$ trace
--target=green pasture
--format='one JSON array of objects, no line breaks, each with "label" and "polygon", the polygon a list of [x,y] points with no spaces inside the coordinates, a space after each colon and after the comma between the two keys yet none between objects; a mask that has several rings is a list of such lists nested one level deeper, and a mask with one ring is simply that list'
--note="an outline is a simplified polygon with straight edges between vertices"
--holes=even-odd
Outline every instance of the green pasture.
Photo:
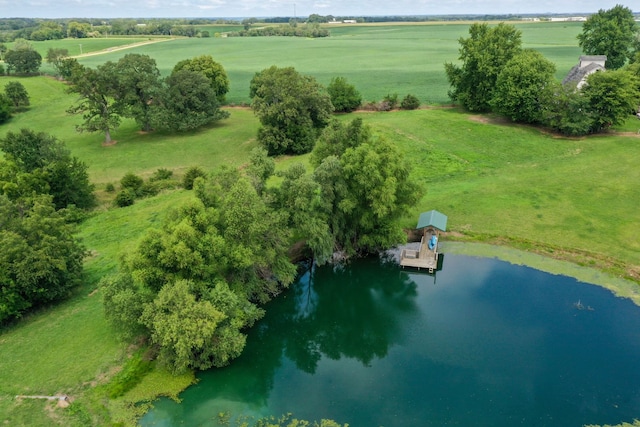
[{"label": "green pasture", "polygon": [[[378,101],[388,94],[398,93],[401,97],[409,93],[416,95],[423,103],[444,104],[449,102],[447,92],[449,88],[443,69],[444,62],[457,62],[459,37],[468,37],[468,24],[445,23],[441,24],[390,25],[361,26],[357,25],[330,25],[331,37],[314,39],[277,37],[226,38],[222,37],[179,39],[168,42],[151,44],[80,59],[81,63],[94,67],[108,60],[116,61],[127,53],[147,54],[155,59],[162,74],[167,75],[178,61],[204,54],[211,55],[224,66],[231,83],[230,91],[227,96],[228,103],[249,103],[249,82],[255,73],[273,65],[295,67],[299,72],[316,77],[320,83],[327,85],[333,77],[343,76],[361,92],[365,101]],[[539,50],[558,67],[557,76],[561,80],[581,55],[576,39],[581,27],[580,23],[515,23],[516,27],[522,31],[522,39],[525,47]]]},{"label": "green pasture", "polygon": [[[58,40],[50,40],[38,42],[30,42],[35,50],[42,56],[43,60],[41,68],[42,72],[50,74],[54,72],[53,68],[46,62],[46,55],[50,48],[57,49],[67,49],[70,56],[74,56],[90,54],[140,42],[159,38],[141,37],[132,37],[116,36],[118,37],[95,38],[73,39],[70,38]],[[9,49],[13,48],[13,43],[6,43]]]},{"label": "green pasture", "polygon": [[[535,128],[507,124],[490,116],[473,116],[451,108],[428,108],[420,110],[384,113],[358,113],[337,116],[342,121],[361,116],[377,136],[396,142],[413,166],[413,173],[426,190],[418,205],[401,219],[403,227],[413,228],[419,212],[435,208],[447,214],[451,232],[481,241],[493,238],[514,242],[527,249],[542,249],[551,257],[568,250],[584,252],[586,266],[602,267],[596,261],[603,258],[617,260],[621,266],[617,273],[639,268],[640,240],[636,229],[640,219],[636,201],[640,200],[639,135],[640,122],[632,118],[623,128],[625,135],[614,134],[575,139],[558,138]],[[0,424],[16,426],[87,425],[87,420],[106,419],[106,406],[112,415],[129,412],[131,400],[144,399],[168,386],[166,380],[159,380],[157,371],[120,401],[108,401],[96,391],[125,363],[129,349],[117,339],[104,320],[98,281],[115,270],[120,253],[133,247],[149,227],[158,226],[167,212],[192,196],[190,191],[176,190],[138,201],[128,208],[102,207],[80,226],[79,234],[90,253],[85,265],[86,281],[68,302],[32,314],[15,325],[0,331]],[[333,36],[327,39],[237,38],[179,39],[82,59],[88,66],[114,60],[129,52],[146,53],[155,58],[165,75],[178,60],[209,53],[224,65],[231,78],[230,102],[248,102],[248,83],[253,73],[271,65],[292,65],[326,83],[334,76],[344,75],[369,99],[379,99],[387,93],[414,93],[430,103],[447,103],[443,62],[457,59],[458,38],[467,34],[467,24],[435,24],[425,25],[332,27]],[[106,183],[116,183],[128,171],[147,177],[160,167],[174,170],[178,176],[189,166],[198,165],[209,171],[221,165],[243,165],[251,149],[257,145],[255,137],[259,123],[250,110],[230,108],[231,117],[207,129],[185,134],[140,133],[134,123],[126,120],[113,135],[118,144],[102,147],[103,135],[77,133],[74,127],[81,119],[64,112],[75,100],[63,83],[47,77],[21,78],[31,97],[31,107],[0,127],[0,137],[24,127],[55,135],[89,166],[89,174],[101,194]],[[567,23],[518,24],[526,47],[538,49],[557,64],[560,78],[581,55],[574,40],[581,24]],[[75,399],[72,411],[57,410],[43,401],[16,401],[16,394],[50,394],[67,393]],[[308,156],[277,158],[279,169],[298,161],[308,164]],[[638,298],[636,286],[622,294]],[[0,77],[0,89],[15,77]]]},{"label": "green pasture", "polygon": [[[192,165],[200,165],[208,169],[220,164],[241,164],[245,162],[251,149],[255,146],[255,138],[259,124],[252,111],[245,109],[232,109],[231,117],[204,129],[180,134],[142,133],[133,121],[126,119],[112,135],[117,144],[110,147],[103,147],[104,134],[79,134],[74,127],[81,122],[81,117],[72,115],[65,112],[76,100],[75,94],[67,93],[65,84],[48,77],[33,77],[19,79],[30,95],[31,105],[26,113],[17,115],[0,128],[0,138],[10,131],[16,132],[24,127],[51,134],[64,141],[73,153],[88,164],[90,179],[99,186],[104,183],[117,181],[128,172],[135,172],[146,177],[159,168],[171,168],[179,174]],[[0,90],[15,77],[0,77]]]}]

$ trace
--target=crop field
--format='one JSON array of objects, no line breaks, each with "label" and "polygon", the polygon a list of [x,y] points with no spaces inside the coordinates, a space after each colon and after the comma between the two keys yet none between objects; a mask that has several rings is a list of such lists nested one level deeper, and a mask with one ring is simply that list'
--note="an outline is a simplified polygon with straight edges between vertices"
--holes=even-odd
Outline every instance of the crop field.
[{"label": "crop field", "polygon": [[[364,25],[330,26],[331,37],[317,39],[274,37],[227,38],[221,37],[181,39],[136,47],[81,59],[81,64],[96,66],[108,60],[116,61],[127,53],[147,54],[155,59],[162,74],[167,75],[178,61],[204,54],[210,55],[225,68],[231,83],[230,91],[227,95],[228,102],[238,104],[249,103],[249,82],[255,73],[273,65],[281,67],[292,66],[299,72],[316,77],[320,83],[327,85],[333,77],[343,76],[360,91],[365,101],[378,101],[388,94],[396,93],[401,97],[409,93],[414,94],[424,103],[445,104],[449,102],[447,94],[448,88],[443,63],[457,61],[460,37],[468,37],[468,24],[449,23],[443,24],[387,25]],[[557,66],[557,76],[560,80],[577,61],[580,53],[576,38],[581,28],[580,23],[528,23],[514,25],[521,30],[524,47],[539,50]]]},{"label": "crop field", "polygon": [[[369,100],[379,100],[387,93],[414,94],[432,106],[418,110],[338,115],[337,119],[347,121],[359,116],[372,128],[375,135],[393,141],[404,152],[425,192],[418,205],[401,219],[402,227],[413,228],[419,212],[435,208],[449,215],[450,231],[458,237],[506,244],[562,258],[566,252],[585,255],[573,261],[621,275],[630,270],[640,271],[640,241],[636,229],[640,219],[636,204],[640,197],[640,153],[638,147],[640,122],[631,117],[618,133],[575,139],[560,138],[539,129],[508,124],[492,116],[469,115],[457,109],[438,106],[449,102],[443,63],[457,60],[458,38],[467,36],[468,24],[455,24],[331,26],[332,36],[325,39],[252,38],[227,38],[177,39],[81,58],[83,64],[94,66],[130,53],[143,53],[154,57],[165,76],[179,60],[209,53],[226,68],[232,87],[227,99],[234,104],[248,103],[248,84],[254,73],[270,65],[291,66],[325,84],[334,76],[344,76]],[[79,233],[91,255],[85,263],[86,281],[68,302],[30,315],[17,325],[0,331],[0,423],[17,426],[88,425],[88,420],[105,420],[104,397],[96,391],[126,360],[127,345],[119,341],[104,320],[98,281],[116,268],[120,254],[134,246],[149,227],[158,227],[167,211],[193,196],[191,192],[179,190],[140,200],[126,209],[104,205],[80,226]],[[159,168],[172,169],[178,176],[189,166],[198,165],[209,171],[224,164],[242,166],[257,143],[255,138],[259,123],[250,109],[228,107],[232,117],[207,128],[183,134],[141,133],[132,121],[126,119],[113,135],[118,144],[103,147],[101,134],[79,134],[74,129],[81,119],[65,112],[74,102],[76,96],[67,92],[65,84],[48,77],[20,78],[30,95],[31,107],[0,127],[0,137],[24,127],[54,135],[65,142],[72,152],[88,165],[90,177],[103,197],[106,183],[116,184],[125,173],[132,172],[147,177]],[[581,54],[575,38],[582,26],[578,23],[518,23],[525,47],[539,50],[558,66],[557,77],[561,79]],[[66,393],[75,398],[74,412],[64,416],[49,403],[14,400],[15,394],[49,394]],[[83,49],[105,50],[133,40],[82,40]],[[279,170],[297,161],[308,165],[308,156],[277,158]],[[620,294],[638,299],[638,287],[634,285]],[[0,76],[0,89],[14,78]],[[77,41],[59,41],[61,47],[73,46]]]}]

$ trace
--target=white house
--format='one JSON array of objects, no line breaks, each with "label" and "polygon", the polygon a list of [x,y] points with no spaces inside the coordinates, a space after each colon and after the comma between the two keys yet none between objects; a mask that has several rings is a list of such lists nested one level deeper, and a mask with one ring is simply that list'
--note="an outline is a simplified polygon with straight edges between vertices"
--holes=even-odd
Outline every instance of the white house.
[{"label": "white house", "polygon": [[579,58],[578,64],[573,67],[562,82],[563,85],[570,84],[575,84],[579,90],[586,82],[586,79],[589,75],[599,71],[604,71],[607,58],[607,55],[584,55]]}]

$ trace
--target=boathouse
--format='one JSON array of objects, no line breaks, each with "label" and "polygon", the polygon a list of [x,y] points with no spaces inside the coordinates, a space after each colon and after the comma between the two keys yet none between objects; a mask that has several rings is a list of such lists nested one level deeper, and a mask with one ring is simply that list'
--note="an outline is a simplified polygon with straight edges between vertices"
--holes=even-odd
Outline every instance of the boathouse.
[{"label": "boathouse", "polygon": [[447,216],[435,210],[421,213],[418,220],[417,229],[422,231],[421,241],[418,249],[403,249],[400,258],[400,265],[403,267],[411,267],[421,269],[428,269],[430,273],[437,269],[438,261],[438,244],[440,233],[446,231],[447,220]]}]

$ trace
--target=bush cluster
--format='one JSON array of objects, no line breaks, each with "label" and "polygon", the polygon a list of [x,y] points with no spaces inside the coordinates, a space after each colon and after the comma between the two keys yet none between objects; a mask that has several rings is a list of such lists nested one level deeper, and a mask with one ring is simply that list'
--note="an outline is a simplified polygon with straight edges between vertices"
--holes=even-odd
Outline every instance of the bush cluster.
[{"label": "bush cluster", "polygon": [[419,99],[415,95],[407,94],[398,104],[398,94],[387,94],[380,102],[372,101],[364,104],[360,107],[366,111],[391,111],[399,107],[405,110],[410,110],[417,109],[420,105]]},{"label": "bush cluster", "polygon": [[[162,168],[154,172],[152,176],[146,181],[138,175],[131,173],[127,173],[120,181],[120,190],[116,195],[114,202],[118,207],[124,207],[132,205],[137,198],[151,197],[159,194],[162,190],[175,188],[177,184],[175,180],[172,179],[173,175],[173,171]],[[110,182],[105,188],[107,192],[111,192],[115,191],[115,186]]]}]

